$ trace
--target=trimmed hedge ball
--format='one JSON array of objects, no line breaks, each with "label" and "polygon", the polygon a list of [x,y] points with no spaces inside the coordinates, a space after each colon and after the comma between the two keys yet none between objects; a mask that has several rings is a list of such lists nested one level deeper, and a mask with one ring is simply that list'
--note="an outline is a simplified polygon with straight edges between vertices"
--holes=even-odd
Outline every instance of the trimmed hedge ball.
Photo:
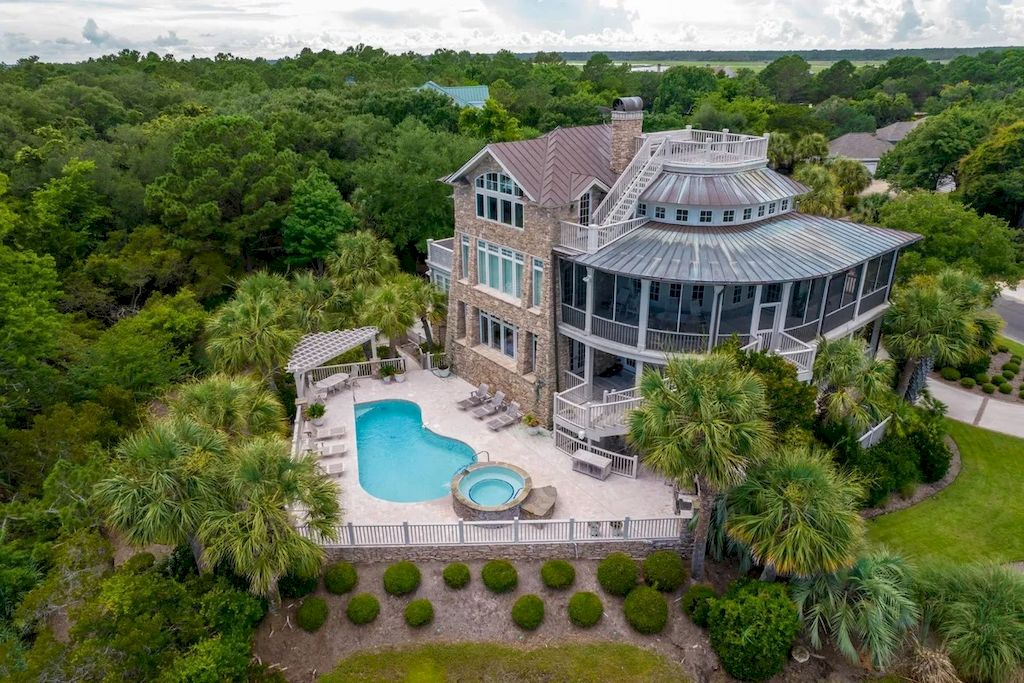
[{"label": "trimmed hedge ball", "polygon": [[1006,371],[1010,371],[1015,374],[1020,371],[1020,363],[1011,361],[1002,365],[1000,369],[1005,372]]},{"label": "trimmed hedge ball", "polygon": [[1008,383],[1004,383],[999,386],[999,391],[1003,394],[1010,394],[1013,390],[1013,386]]},{"label": "trimmed hedge ball", "polygon": [[325,622],[328,615],[328,606],[325,599],[317,596],[312,596],[303,600],[296,612],[296,621],[300,627],[309,632],[316,632]]},{"label": "trimmed hedge ball", "polygon": [[1004,370],[1002,373],[1002,377],[1003,377],[1007,380],[1012,380],[1016,375],[1017,374],[1009,370]]},{"label": "trimmed hedge ball", "polygon": [[643,561],[643,569],[644,581],[650,586],[664,592],[673,592],[685,583],[687,576],[687,572],[681,556],[675,552],[667,550],[653,552]]},{"label": "trimmed hedge ball", "polygon": [[522,629],[531,631],[537,629],[544,620],[545,612],[544,602],[539,596],[531,594],[526,594],[517,599],[512,608],[511,614],[514,623]]},{"label": "trimmed hedge ball", "polygon": [[1009,352],[1009,346],[1004,343],[1000,343],[996,345],[999,352],[1005,353]]},{"label": "trimmed hedge ball", "polygon": [[627,595],[637,584],[638,570],[636,562],[623,552],[613,552],[600,562],[597,571],[597,578],[599,583],[605,591],[612,595],[621,596]]},{"label": "trimmed hedge ball", "polygon": [[974,378],[977,384],[982,385],[990,381],[989,375],[985,373],[978,373]]},{"label": "trimmed hedge ball", "polygon": [[468,585],[471,579],[471,573],[469,568],[466,564],[460,563],[451,563],[445,567],[442,573],[443,580],[448,587],[454,589],[460,589]]},{"label": "trimmed hedge ball", "polygon": [[374,621],[380,613],[380,604],[378,599],[374,595],[367,593],[362,593],[354,596],[350,599],[346,608],[346,615],[350,622],[355,625],[365,625]]},{"label": "trimmed hedge ball", "polygon": [[660,592],[648,586],[636,586],[627,596],[624,602],[624,610],[627,621],[637,632],[647,635],[660,633],[665,627],[668,617],[668,609],[667,602]]},{"label": "trimmed hedge ball", "polygon": [[986,394],[990,394],[994,393],[995,389],[995,385],[991,383],[986,383],[982,385],[982,389]]},{"label": "trimmed hedge ball", "polygon": [[434,609],[432,604],[429,599],[422,598],[411,601],[406,607],[404,613],[404,618],[407,625],[414,628],[422,627],[428,624],[433,620],[434,614]]},{"label": "trimmed hedge ball", "polygon": [[956,381],[960,379],[960,372],[956,368],[950,367],[945,367],[941,369],[940,374],[943,378],[949,381]]},{"label": "trimmed hedge ball", "polygon": [[572,585],[575,579],[575,570],[571,563],[564,560],[553,559],[547,561],[542,565],[541,572],[541,577],[545,586],[552,589],[565,589]]},{"label": "trimmed hedge ball", "polygon": [[577,592],[570,599],[568,605],[568,613],[570,621],[576,626],[583,628],[588,628],[597,624],[603,616],[603,605],[599,596],[592,592]]},{"label": "trimmed hedge ball", "polygon": [[697,626],[706,627],[708,623],[708,615],[710,607],[710,601],[717,597],[715,591],[710,585],[704,584],[695,584],[688,589],[683,595],[681,602],[682,609]]},{"label": "trimmed hedge ball", "polygon": [[510,563],[504,560],[493,560],[485,564],[481,572],[481,577],[484,584],[491,591],[497,593],[506,593],[515,589],[518,584],[518,575],[514,566]]},{"label": "trimmed hedge ball", "polygon": [[383,576],[383,583],[385,591],[391,595],[398,596],[405,595],[414,591],[419,587],[421,580],[421,573],[416,565],[408,561],[400,561],[393,564],[386,569]]},{"label": "trimmed hedge ball", "polygon": [[960,381],[961,385],[966,388],[973,388],[976,384],[975,380],[970,377],[963,377]]},{"label": "trimmed hedge ball", "polygon": [[991,379],[991,383],[998,385],[1005,383],[1008,380],[1001,374],[994,374]]},{"label": "trimmed hedge ball", "polygon": [[278,590],[282,598],[287,599],[295,599],[304,597],[314,591],[317,585],[318,579],[315,577],[303,577],[289,574],[283,576],[278,579]]},{"label": "trimmed hedge ball", "polygon": [[327,591],[337,595],[348,593],[354,589],[358,582],[358,576],[354,566],[347,562],[339,561],[328,566],[324,573],[324,584]]}]

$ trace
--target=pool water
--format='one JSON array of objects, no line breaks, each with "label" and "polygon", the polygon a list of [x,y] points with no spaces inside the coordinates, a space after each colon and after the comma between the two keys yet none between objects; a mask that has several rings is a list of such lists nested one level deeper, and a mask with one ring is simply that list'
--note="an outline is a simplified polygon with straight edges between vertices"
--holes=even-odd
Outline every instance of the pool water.
[{"label": "pool water", "polygon": [[525,484],[523,477],[514,471],[499,464],[484,466],[469,472],[463,478],[458,485],[460,492],[475,504],[486,507],[494,507],[503,505],[513,499],[522,489]]},{"label": "pool water", "polygon": [[372,496],[394,502],[418,502],[438,499],[450,494],[450,483],[456,473],[476,460],[473,449],[464,442],[432,432],[423,425],[421,409],[416,403],[402,400],[384,400],[355,405],[356,440],[360,485]]}]

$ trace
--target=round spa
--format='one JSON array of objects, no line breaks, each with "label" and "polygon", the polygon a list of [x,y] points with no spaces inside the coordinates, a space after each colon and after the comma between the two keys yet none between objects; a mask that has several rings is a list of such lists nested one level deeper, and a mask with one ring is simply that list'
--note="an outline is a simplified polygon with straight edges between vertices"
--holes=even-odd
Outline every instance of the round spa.
[{"label": "round spa", "polygon": [[519,516],[521,504],[529,494],[532,486],[530,477],[524,470],[512,464],[497,462],[485,462],[471,464],[457,473],[451,482],[453,508],[457,515],[463,519],[472,521],[509,520]]}]

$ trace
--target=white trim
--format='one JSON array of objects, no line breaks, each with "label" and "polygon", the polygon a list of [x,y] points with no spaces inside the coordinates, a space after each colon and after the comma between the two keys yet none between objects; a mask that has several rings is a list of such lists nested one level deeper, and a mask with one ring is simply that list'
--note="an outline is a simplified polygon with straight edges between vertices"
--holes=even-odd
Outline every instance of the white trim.
[{"label": "white trim", "polygon": [[[456,180],[466,176],[475,164],[486,154],[496,163],[497,163],[507,176],[511,178],[520,188],[528,199],[533,202],[537,201],[535,197],[530,194],[522,183],[514,176],[497,156],[493,154],[488,145],[483,148],[459,169],[451,174],[442,178],[443,182],[454,185]],[[470,184],[474,189],[476,185]]]},{"label": "white trim", "polygon": [[[591,176],[584,176],[591,178],[593,182],[575,196],[571,198],[570,203],[573,202],[578,201],[580,197],[588,192],[592,191],[594,187],[598,187],[607,194],[610,190],[609,186],[608,186],[600,180]],[[584,175],[582,174],[577,174],[574,172],[570,172],[570,180],[572,175]],[[592,213],[595,208],[597,206],[592,206]]]}]

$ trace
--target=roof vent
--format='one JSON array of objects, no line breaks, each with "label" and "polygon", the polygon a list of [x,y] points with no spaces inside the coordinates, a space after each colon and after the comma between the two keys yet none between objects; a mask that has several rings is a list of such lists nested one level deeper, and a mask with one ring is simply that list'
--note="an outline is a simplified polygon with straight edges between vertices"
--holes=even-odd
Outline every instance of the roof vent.
[{"label": "roof vent", "polygon": [[643,102],[642,97],[634,96],[632,97],[628,97],[616,98],[613,103],[612,111],[622,111],[626,112],[641,111],[643,110]]}]

